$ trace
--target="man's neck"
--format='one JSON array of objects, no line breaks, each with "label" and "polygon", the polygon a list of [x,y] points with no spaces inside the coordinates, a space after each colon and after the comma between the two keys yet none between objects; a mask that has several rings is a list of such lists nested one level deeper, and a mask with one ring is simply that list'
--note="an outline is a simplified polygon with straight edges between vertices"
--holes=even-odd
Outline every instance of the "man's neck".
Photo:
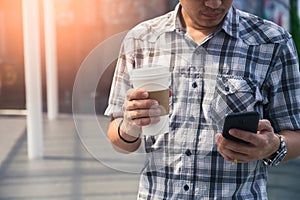
[{"label": "man's neck", "polygon": [[199,45],[204,41],[206,37],[215,31],[218,27],[219,26],[211,27],[205,27],[195,24],[191,18],[181,9],[181,12],[180,17],[182,25],[183,25],[188,33],[197,44]]}]

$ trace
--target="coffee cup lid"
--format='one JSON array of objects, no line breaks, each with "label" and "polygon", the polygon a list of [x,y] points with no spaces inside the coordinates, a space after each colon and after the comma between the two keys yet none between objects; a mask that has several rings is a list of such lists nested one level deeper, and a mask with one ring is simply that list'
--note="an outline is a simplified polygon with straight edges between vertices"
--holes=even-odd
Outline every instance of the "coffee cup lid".
[{"label": "coffee cup lid", "polygon": [[147,68],[143,68],[133,69],[131,72],[131,79],[134,80],[144,79],[151,78],[162,78],[168,76],[169,76],[169,69],[166,67],[145,67]]}]

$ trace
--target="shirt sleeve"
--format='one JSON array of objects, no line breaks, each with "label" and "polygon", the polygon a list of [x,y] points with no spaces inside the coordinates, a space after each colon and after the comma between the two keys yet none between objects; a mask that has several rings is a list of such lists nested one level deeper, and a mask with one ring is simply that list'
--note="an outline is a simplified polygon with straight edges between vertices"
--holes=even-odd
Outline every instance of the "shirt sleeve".
[{"label": "shirt sleeve", "polygon": [[130,52],[125,50],[126,49],[126,45],[124,44],[128,43],[125,38],[121,47],[121,48],[117,63],[112,82],[109,99],[108,106],[105,111],[104,115],[116,118],[118,117],[122,117],[123,115],[122,107],[124,103],[126,95],[126,92],[132,87],[129,80],[128,67],[133,65],[134,63],[131,58],[132,58],[131,54]]},{"label": "shirt sleeve", "polygon": [[293,40],[290,38],[285,45],[280,45],[279,49],[279,53],[274,66],[271,72],[269,79],[270,92],[269,95],[269,102],[270,100],[268,115],[273,126],[275,132],[279,132],[285,130],[296,130],[300,129],[300,86],[299,63],[297,53]]}]

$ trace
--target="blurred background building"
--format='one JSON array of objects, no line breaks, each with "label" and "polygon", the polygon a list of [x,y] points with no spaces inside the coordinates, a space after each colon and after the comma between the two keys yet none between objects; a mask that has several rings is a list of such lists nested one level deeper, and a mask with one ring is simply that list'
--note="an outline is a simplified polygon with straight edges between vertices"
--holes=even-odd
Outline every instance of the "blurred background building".
[{"label": "blurred background building", "polygon": [[[58,80],[59,102],[59,112],[71,113],[72,91],[75,77],[80,65],[84,59],[95,46],[114,34],[127,30],[139,22],[162,14],[166,12],[170,9],[169,0],[138,0],[70,0],[53,0],[55,5],[57,49]],[[0,109],[25,109],[26,102],[25,99],[24,62],[22,20],[22,0],[16,0],[10,1],[4,0],[0,0],[0,102]],[[44,47],[44,38],[42,37],[41,41],[43,98],[43,108],[45,112],[47,108],[45,72]],[[100,101],[99,105],[103,105],[98,108],[102,113],[105,106],[102,102],[103,97],[96,97],[96,101]],[[40,5],[41,15],[42,16],[42,5]],[[43,36],[43,30],[41,29],[41,36]],[[41,19],[41,27],[43,20]]]},{"label": "blurred background building", "polygon": [[[83,60],[95,46],[114,34],[130,29],[139,22],[165,13],[171,9],[177,4],[178,0],[53,0],[55,5],[56,39],[57,51],[59,112],[66,113],[72,113],[72,92],[76,74]],[[0,111],[5,109],[22,110],[26,109],[24,73],[24,62],[22,20],[22,5],[21,0],[0,0],[0,107]],[[291,9],[289,0],[235,0],[235,6],[239,8],[273,21],[290,31],[291,29],[290,17]],[[106,107],[112,73],[114,65],[105,72],[106,79],[100,80],[99,85],[99,90],[101,90],[101,95],[93,94],[97,105],[96,109],[97,113],[102,113]],[[43,36],[41,41],[42,59],[42,80],[43,102],[43,111],[47,111],[45,72],[44,45]],[[299,1],[295,0],[296,10],[299,14]],[[41,29],[41,36],[45,35]],[[42,14],[42,5],[39,6]]]}]

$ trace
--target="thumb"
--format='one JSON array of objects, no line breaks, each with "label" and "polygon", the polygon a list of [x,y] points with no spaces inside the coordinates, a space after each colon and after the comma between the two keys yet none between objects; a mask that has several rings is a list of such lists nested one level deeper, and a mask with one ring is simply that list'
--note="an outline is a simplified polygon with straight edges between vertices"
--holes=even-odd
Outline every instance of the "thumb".
[{"label": "thumb", "polygon": [[269,120],[263,119],[264,120],[259,120],[258,129],[259,133],[260,132],[264,131],[273,132],[273,128]]}]

